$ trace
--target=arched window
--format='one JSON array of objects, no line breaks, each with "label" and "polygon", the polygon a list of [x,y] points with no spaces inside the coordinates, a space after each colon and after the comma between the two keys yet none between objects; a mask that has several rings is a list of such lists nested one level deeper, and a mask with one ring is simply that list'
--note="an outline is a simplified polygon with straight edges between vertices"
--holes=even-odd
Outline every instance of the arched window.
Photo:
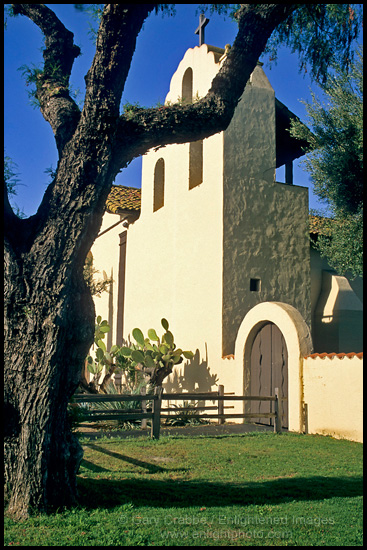
[{"label": "arched window", "polygon": [[189,190],[201,184],[203,180],[203,140],[198,140],[200,141],[191,142],[189,149]]},{"label": "arched window", "polygon": [[193,89],[193,72],[191,68],[189,67],[185,72],[183,77],[182,84],[182,99],[183,103],[192,103]]},{"label": "arched window", "polygon": [[163,158],[160,158],[157,162],[155,166],[154,173],[154,185],[153,208],[153,213],[162,207],[163,207],[164,203],[164,191],[165,169],[165,164]]}]

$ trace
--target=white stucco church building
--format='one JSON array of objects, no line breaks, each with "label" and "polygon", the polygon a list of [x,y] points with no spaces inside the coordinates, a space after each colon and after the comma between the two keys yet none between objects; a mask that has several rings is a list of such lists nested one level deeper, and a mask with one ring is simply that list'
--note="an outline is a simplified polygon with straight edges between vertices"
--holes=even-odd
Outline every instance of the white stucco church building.
[{"label": "white stucco church building", "polygon": [[[287,133],[293,114],[277,99],[260,62],[253,72],[227,130],[200,141],[152,150],[143,156],[141,189],[114,186],[109,197],[101,231],[92,248],[94,267],[113,279],[110,293],[95,299],[96,312],[110,323],[112,330],[108,336],[110,345],[128,340],[134,327],[161,330],[160,319],[167,318],[178,346],[195,352],[194,359],[179,365],[166,383],[168,391],[214,391],[218,384],[223,384],[227,393],[271,395],[277,386],[286,400],[282,424],[292,430],[305,431],[305,394],[310,404],[316,391],[310,389],[317,376],[309,375],[303,359],[318,354],[346,361],[343,367],[362,363],[362,280],[352,281],[335,273],[311,246],[307,188],[294,185],[292,179],[292,161],[303,154],[300,144]],[[205,95],[224,58],[224,50],[204,44],[187,51],[172,77],[166,101],[174,102],[183,97],[187,102]],[[276,168],[285,165],[285,182],[280,183],[275,180]]]}]

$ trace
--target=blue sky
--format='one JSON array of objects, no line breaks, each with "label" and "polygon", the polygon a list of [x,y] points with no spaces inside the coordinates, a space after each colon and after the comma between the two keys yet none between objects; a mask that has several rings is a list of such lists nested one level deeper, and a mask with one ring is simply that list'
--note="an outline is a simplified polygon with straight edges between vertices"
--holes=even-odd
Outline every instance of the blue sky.
[{"label": "blue sky", "polygon": [[[53,133],[39,111],[30,105],[25,82],[18,69],[23,65],[40,66],[42,61],[42,35],[36,26],[24,16],[7,19],[4,43],[5,90],[4,137],[6,154],[16,163],[20,181],[14,201],[27,216],[35,214],[50,178],[44,171],[48,168],[57,168],[57,153]],[[198,36],[194,33],[199,20],[194,4],[177,4],[177,12],[175,17],[152,14],[147,20],[139,36],[129,76],[124,91],[122,103],[128,102],[148,106],[163,102],[168,91],[171,78],[187,49],[198,45]],[[278,99],[303,120],[306,116],[305,106],[299,100],[311,100],[310,79],[299,74],[297,56],[285,48],[280,51],[277,65],[267,66],[265,58],[261,60],[265,62],[264,68]],[[94,46],[88,34],[88,15],[75,10],[72,4],[54,4],[48,5],[74,35],[74,42],[81,47],[82,55],[75,60],[70,82],[74,90],[80,89],[79,99],[82,103],[84,92],[84,77],[90,66],[94,53]],[[236,24],[229,19],[213,13],[205,30],[205,42],[220,47],[233,43],[237,30]],[[141,159],[137,159],[118,176],[115,183],[140,188]],[[310,187],[309,177],[296,160],[294,164],[294,184]],[[313,195],[310,188],[310,208],[322,206]],[[279,173],[278,178],[281,182],[283,176]]]}]

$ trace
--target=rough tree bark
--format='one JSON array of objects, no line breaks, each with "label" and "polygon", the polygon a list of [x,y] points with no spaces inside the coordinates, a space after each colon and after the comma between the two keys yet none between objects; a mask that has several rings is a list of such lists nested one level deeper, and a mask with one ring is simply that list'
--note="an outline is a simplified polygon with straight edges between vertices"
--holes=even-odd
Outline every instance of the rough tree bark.
[{"label": "rough tree bark", "polygon": [[171,143],[181,143],[206,137],[224,129],[229,123],[238,100],[271,32],[296,6],[287,4],[243,4],[238,13],[239,33],[225,64],[213,83],[207,96],[193,105],[141,110],[128,117],[119,114],[120,101],[139,32],[145,19],[157,5],[139,4],[106,4],[101,19],[94,60],[86,78],[85,104],[81,112],[70,96],[68,88],[70,72],[79,50],[73,43],[73,34],[67,30],[48,6],[35,4],[13,4],[14,13],[29,17],[45,34],[44,68],[37,81],[37,96],[42,114],[52,127],[59,154],[57,171],[36,214],[28,219],[19,219],[11,209],[5,188],[5,413],[5,487],[9,499],[8,512],[13,518],[25,518],[33,511],[45,511],[75,503],[77,497],[76,476],[82,455],[81,446],[68,425],[67,404],[78,383],[85,358],[93,341],[94,319],[93,301],[83,279],[83,265],[100,227],[107,197],[116,174],[134,158],[152,148]]}]

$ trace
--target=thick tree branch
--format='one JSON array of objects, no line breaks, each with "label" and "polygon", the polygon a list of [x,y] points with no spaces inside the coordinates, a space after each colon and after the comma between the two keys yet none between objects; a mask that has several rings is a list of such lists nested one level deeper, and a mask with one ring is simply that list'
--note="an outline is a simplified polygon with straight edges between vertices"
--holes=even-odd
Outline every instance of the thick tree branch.
[{"label": "thick tree branch", "polygon": [[205,97],[192,105],[181,106],[177,105],[148,109],[138,109],[120,117],[115,153],[116,165],[120,168],[135,157],[143,154],[153,147],[163,146],[172,143],[182,143],[205,138],[225,129],[229,124],[236,106],[263,50],[269,37],[278,24],[287,18],[298,5],[286,4],[245,4],[236,12],[239,25],[238,34],[225,62],[213,81],[210,89]]},{"label": "thick tree branch", "polygon": [[43,71],[37,76],[36,87],[36,96],[40,104],[41,111],[44,117],[50,124],[54,133],[57,146],[60,156],[65,145],[74,132],[80,117],[79,108],[69,94],[69,79],[74,60],[80,53],[80,48],[73,43],[73,33],[66,29],[51,9],[41,4],[12,4],[14,14],[25,15],[37,25],[45,36],[45,48],[43,52],[44,62]]},{"label": "thick tree branch", "polygon": [[87,88],[86,89],[85,103],[82,115],[89,119],[95,116],[101,117],[101,111],[105,111],[107,116],[112,120],[118,116],[121,98],[127,76],[130,68],[131,62],[136,45],[136,40],[145,19],[156,6],[155,4],[106,4],[102,15],[96,43],[96,53],[92,65],[85,78]]}]

